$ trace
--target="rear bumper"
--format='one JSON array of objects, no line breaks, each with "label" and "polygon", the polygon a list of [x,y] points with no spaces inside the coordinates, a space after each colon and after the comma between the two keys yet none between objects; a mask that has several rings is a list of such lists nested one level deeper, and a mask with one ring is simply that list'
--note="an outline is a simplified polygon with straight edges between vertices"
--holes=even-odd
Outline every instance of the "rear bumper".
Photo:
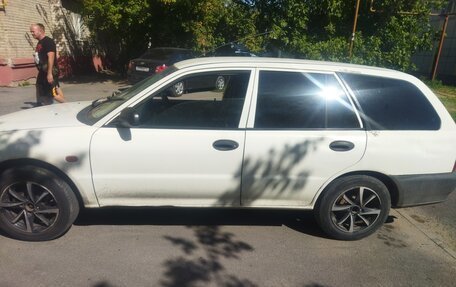
[{"label": "rear bumper", "polygon": [[130,84],[134,84],[148,77],[153,75],[153,72],[152,74],[144,73],[132,72],[127,74],[127,79]]},{"label": "rear bumper", "polygon": [[395,207],[404,207],[428,204],[440,202],[444,201],[452,192],[456,190],[456,173],[443,173],[439,174],[410,175],[396,176],[390,176],[395,183],[398,189],[398,198]]}]

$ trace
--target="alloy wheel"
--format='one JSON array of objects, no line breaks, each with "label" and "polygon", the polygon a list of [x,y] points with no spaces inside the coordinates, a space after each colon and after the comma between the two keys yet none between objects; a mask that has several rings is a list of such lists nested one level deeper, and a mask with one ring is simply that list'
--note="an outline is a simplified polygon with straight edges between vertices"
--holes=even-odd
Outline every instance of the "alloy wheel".
[{"label": "alloy wheel", "polygon": [[57,202],[52,192],[44,186],[34,182],[28,181],[14,183],[6,187],[2,192],[0,196],[0,212],[10,225],[19,231],[27,233],[38,233],[49,229],[55,224],[59,216],[60,210]]},{"label": "alloy wheel", "polygon": [[369,227],[377,221],[382,211],[382,203],[378,194],[373,189],[361,186],[360,187],[352,188],[342,193],[335,201],[331,209],[331,217],[332,221],[337,228],[344,232],[352,233],[363,230]]},{"label": "alloy wheel", "polygon": [[216,80],[216,89],[219,90],[223,90],[225,86],[225,78],[222,76],[218,76]]},{"label": "alloy wheel", "polygon": [[183,94],[184,92],[184,83],[182,82],[177,82],[179,83],[174,84],[174,94],[177,96],[179,96]]}]

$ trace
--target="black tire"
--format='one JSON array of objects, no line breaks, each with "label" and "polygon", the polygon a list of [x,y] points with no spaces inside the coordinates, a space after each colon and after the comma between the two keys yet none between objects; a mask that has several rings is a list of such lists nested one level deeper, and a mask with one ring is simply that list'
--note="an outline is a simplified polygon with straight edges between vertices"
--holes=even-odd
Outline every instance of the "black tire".
[{"label": "black tire", "polygon": [[172,85],[170,89],[173,97],[178,97],[182,96],[185,92],[185,85],[183,81],[181,81]]},{"label": "black tire", "polygon": [[370,235],[380,228],[386,220],[388,216],[391,203],[390,195],[386,186],[379,180],[369,176],[356,175],[338,178],[327,187],[315,206],[315,216],[318,223],[324,232],[334,239],[343,240],[356,240],[361,239]]},{"label": "black tire", "polygon": [[7,234],[13,238],[28,241],[41,241],[54,239],[62,235],[68,230],[75,220],[79,212],[79,203],[74,193],[68,184],[51,171],[40,167],[28,166],[13,168],[4,171],[0,176],[0,228]]}]

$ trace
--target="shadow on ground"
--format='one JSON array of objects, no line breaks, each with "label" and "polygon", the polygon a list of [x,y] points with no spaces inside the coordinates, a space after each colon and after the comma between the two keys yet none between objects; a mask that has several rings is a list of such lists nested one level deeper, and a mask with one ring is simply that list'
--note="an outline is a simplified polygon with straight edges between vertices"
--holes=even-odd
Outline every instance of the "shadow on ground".
[{"label": "shadow on ground", "polygon": [[58,81],[65,83],[66,84],[84,84],[97,83],[101,83],[109,81],[123,83],[123,84],[127,84],[127,82],[126,77],[115,73],[105,72],[107,73],[92,73],[85,75],[71,76],[73,77],[67,78],[63,78]]},{"label": "shadow on ground", "polygon": [[[231,272],[225,265],[227,260],[240,261],[242,257],[251,252],[256,251],[253,243],[241,240],[239,234],[234,234],[221,226],[280,226],[284,225],[299,232],[320,237],[325,237],[317,226],[312,213],[307,211],[273,210],[256,209],[186,208],[125,208],[117,207],[92,210],[84,210],[74,224],[79,225],[181,225],[192,231],[193,235],[187,236],[164,235],[163,239],[174,248],[181,251],[179,255],[167,259],[162,263],[164,270],[159,281],[159,286],[166,287],[188,287],[210,285],[232,287],[255,287],[260,286],[248,278],[243,278]],[[95,286],[110,286],[106,281]]]},{"label": "shadow on ground", "polygon": [[83,210],[76,221],[75,225],[169,225],[196,226],[279,226],[284,225],[292,229],[302,233],[314,236],[327,238],[318,227],[311,211],[251,209],[227,209],[207,208],[203,209],[195,208],[140,208],[108,207],[110,208],[88,209]]}]

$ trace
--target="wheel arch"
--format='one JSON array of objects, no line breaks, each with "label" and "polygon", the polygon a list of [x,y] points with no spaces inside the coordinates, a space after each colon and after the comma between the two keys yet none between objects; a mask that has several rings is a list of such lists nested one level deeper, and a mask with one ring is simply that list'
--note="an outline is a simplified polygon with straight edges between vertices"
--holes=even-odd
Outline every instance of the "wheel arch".
[{"label": "wheel arch", "polygon": [[53,165],[43,161],[35,159],[27,158],[23,158],[21,159],[15,159],[4,161],[0,163],[0,174],[6,170],[10,168],[20,167],[27,166],[32,166],[44,168],[49,170],[54,173],[65,181],[69,185],[76,197],[78,201],[80,209],[84,207],[84,201],[81,195],[79,190],[75,184],[71,179],[65,172]]},{"label": "wheel arch", "polygon": [[322,197],[322,196],[334,180],[344,177],[356,175],[360,175],[369,176],[375,178],[383,183],[387,188],[390,195],[391,201],[391,206],[394,207],[396,206],[399,200],[399,190],[397,186],[393,180],[388,176],[382,173],[373,171],[353,171],[351,172],[340,175],[329,182],[320,193],[317,198],[315,202],[315,206],[319,206],[318,205]]}]

